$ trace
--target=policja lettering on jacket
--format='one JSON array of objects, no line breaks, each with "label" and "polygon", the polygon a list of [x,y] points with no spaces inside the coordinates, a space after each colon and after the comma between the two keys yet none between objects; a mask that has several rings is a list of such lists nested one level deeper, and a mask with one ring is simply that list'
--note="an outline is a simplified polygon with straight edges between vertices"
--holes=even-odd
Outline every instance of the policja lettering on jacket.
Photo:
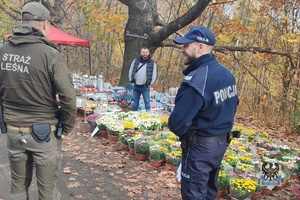
[{"label": "policja lettering on jacket", "polygon": [[219,104],[219,100],[221,100],[221,102],[225,101],[227,98],[231,98],[237,96],[237,86],[235,85],[231,85],[233,86],[229,86],[218,91],[214,92],[215,100],[216,100],[216,104]]}]

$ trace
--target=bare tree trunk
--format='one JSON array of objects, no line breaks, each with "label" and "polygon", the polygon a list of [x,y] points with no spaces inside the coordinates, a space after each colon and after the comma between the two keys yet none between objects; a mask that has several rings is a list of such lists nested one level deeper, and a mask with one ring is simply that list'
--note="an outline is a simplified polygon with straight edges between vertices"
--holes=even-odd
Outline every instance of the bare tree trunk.
[{"label": "bare tree trunk", "polygon": [[164,24],[159,20],[157,8],[157,0],[118,0],[122,3],[128,6],[129,17],[127,23],[124,34],[125,49],[124,54],[123,64],[120,81],[119,85],[125,85],[129,81],[128,74],[131,63],[135,57],[139,55],[141,47],[145,46],[150,48],[152,53],[159,47],[164,46],[163,41],[169,37],[169,36],[192,22],[200,16],[203,11],[208,5],[211,0],[204,0],[198,1],[184,14],[168,24],[164,25],[159,31],[155,32],[155,26],[162,25]]}]

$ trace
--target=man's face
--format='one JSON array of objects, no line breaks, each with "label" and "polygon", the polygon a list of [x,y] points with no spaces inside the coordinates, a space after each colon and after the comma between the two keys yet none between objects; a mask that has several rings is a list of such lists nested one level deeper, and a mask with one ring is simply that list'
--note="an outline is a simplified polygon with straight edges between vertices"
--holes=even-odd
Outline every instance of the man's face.
[{"label": "man's face", "polygon": [[150,54],[149,50],[147,49],[141,49],[141,57],[145,60],[147,60]]},{"label": "man's face", "polygon": [[189,64],[201,55],[201,45],[203,44],[196,42],[191,42],[193,43],[184,44],[181,49],[181,51],[184,57],[184,64],[187,65]]}]

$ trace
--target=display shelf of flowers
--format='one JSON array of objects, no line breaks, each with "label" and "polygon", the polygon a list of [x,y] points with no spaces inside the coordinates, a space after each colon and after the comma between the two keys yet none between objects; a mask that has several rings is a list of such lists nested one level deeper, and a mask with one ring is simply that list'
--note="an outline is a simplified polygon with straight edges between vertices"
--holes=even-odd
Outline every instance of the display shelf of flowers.
[{"label": "display shelf of flowers", "polygon": [[[166,126],[165,117],[156,112],[142,112],[144,111],[134,112],[130,111],[125,113],[125,112],[106,114],[96,121],[99,127],[106,127],[111,121],[115,121],[122,125],[125,131],[129,130],[135,133],[126,139],[129,146],[134,147],[134,144],[137,138],[141,137],[140,135],[151,137],[147,143],[156,143],[159,141],[167,146],[166,158],[166,162],[175,165],[179,165],[181,158],[181,154],[180,143],[177,136],[168,130],[161,129]],[[273,152],[278,152],[284,156],[295,157],[295,149],[290,148],[284,144],[275,141],[271,141],[267,132],[258,132],[251,129],[247,129],[242,126],[234,126],[233,130],[241,131],[241,138],[234,138],[228,148],[224,156],[223,162],[225,162],[235,170],[240,163],[251,165],[257,168],[261,169],[257,163],[261,163],[263,158],[268,158],[268,156],[277,155]],[[283,162],[278,157],[273,160],[289,167],[290,171],[299,173],[297,161],[289,159]],[[299,150],[298,150],[296,155],[300,155]],[[120,135],[125,133],[124,132],[119,132]],[[163,120],[165,123],[163,126]]]}]

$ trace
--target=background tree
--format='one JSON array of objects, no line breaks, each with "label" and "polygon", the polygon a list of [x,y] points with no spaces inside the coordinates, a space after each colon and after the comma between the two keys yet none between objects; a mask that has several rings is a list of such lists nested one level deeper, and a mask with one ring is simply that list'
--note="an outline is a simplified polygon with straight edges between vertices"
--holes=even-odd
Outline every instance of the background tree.
[{"label": "background tree", "polygon": [[[185,13],[167,24],[165,21],[161,20],[159,14],[158,16],[157,1],[155,0],[138,0],[134,1],[128,0],[118,0],[128,7],[128,19],[125,30],[124,35],[125,51],[124,55],[122,71],[119,85],[125,85],[126,82],[128,82],[128,74],[131,63],[135,57],[139,54],[141,47],[145,46],[151,49],[152,54],[158,47],[165,46],[164,41],[172,34],[194,21],[203,11],[209,4],[210,0],[204,0],[198,1]],[[180,4],[184,2],[192,5],[193,1],[181,1],[177,2]],[[161,27],[160,29],[156,29],[157,25]]]}]

